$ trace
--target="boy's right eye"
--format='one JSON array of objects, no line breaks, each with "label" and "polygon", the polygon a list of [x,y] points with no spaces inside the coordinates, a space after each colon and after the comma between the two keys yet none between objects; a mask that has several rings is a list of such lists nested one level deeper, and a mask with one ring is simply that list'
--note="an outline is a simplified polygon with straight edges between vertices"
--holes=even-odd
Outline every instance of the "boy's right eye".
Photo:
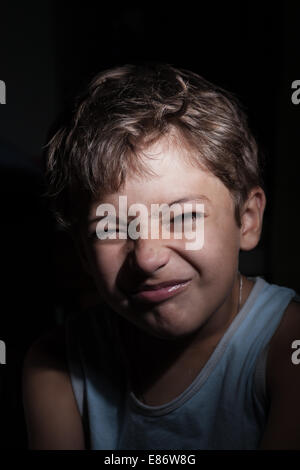
[{"label": "boy's right eye", "polygon": [[[101,231],[96,229],[91,232],[88,234],[88,238],[92,240],[103,240],[107,239],[110,235],[121,233],[127,233],[127,229],[122,227],[115,227],[117,228],[113,228],[101,230]],[[103,238],[100,237],[104,236],[103,237]]]}]

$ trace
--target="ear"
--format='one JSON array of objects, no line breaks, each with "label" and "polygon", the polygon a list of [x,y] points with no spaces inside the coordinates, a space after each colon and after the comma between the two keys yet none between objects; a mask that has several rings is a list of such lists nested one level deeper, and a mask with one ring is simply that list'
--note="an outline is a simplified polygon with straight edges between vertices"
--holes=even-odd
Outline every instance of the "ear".
[{"label": "ear", "polygon": [[242,225],[240,231],[240,249],[243,250],[248,251],[254,248],[258,243],[260,239],[262,228],[263,220],[263,216],[266,204],[266,197],[264,192],[261,187],[256,187],[251,190],[248,198],[246,202],[243,207],[242,213],[241,220]]}]

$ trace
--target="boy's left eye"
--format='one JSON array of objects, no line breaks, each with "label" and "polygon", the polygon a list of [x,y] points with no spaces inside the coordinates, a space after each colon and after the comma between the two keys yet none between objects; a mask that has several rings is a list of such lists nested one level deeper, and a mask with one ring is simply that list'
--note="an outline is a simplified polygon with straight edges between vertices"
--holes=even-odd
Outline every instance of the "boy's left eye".
[{"label": "boy's left eye", "polygon": [[197,217],[203,217],[204,215],[204,214],[200,212],[194,212],[196,211],[188,213],[181,214],[171,219],[170,222],[179,221],[181,220],[183,222],[188,219],[193,219],[193,221],[196,221]]},{"label": "boy's left eye", "polygon": [[189,230],[196,226],[194,225],[197,223],[197,219],[204,218],[205,214],[201,212],[192,211],[194,212],[179,214],[179,215],[172,218],[170,218],[170,222],[166,220],[166,227],[165,225],[166,230],[170,231],[171,230],[175,232],[181,232],[185,230]]}]

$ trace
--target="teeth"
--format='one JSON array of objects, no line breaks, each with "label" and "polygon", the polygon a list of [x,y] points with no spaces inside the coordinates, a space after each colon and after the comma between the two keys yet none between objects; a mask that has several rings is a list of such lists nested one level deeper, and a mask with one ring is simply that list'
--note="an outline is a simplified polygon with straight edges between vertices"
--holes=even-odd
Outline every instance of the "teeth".
[{"label": "teeth", "polygon": [[168,291],[169,292],[170,292],[177,289],[183,285],[187,283],[180,283],[182,284],[175,285],[169,288]]}]

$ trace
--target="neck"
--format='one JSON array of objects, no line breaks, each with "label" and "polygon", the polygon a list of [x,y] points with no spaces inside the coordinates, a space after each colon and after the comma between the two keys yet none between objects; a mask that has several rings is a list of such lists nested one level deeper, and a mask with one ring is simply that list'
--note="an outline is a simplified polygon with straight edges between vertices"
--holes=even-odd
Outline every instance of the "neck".
[{"label": "neck", "polygon": [[[127,325],[133,329],[133,335],[126,335],[130,355],[129,360],[133,389],[147,389],[148,384],[154,381],[168,370],[178,368],[183,370],[197,360],[206,361],[213,351],[221,338],[243,305],[251,290],[254,282],[243,278],[243,290],[240,303],[240,282],[239,275],[234,284],[232,291],[232,295],[228,297],[226,305],[210,317],[207,322],[196,331],[189,335],[171,340],[164,339],[155,337],[141,330],[137,330],[135,326]],[[198,363],[193,365],[197,372]],[[139,384],[143,376],[143,385]]]}]

